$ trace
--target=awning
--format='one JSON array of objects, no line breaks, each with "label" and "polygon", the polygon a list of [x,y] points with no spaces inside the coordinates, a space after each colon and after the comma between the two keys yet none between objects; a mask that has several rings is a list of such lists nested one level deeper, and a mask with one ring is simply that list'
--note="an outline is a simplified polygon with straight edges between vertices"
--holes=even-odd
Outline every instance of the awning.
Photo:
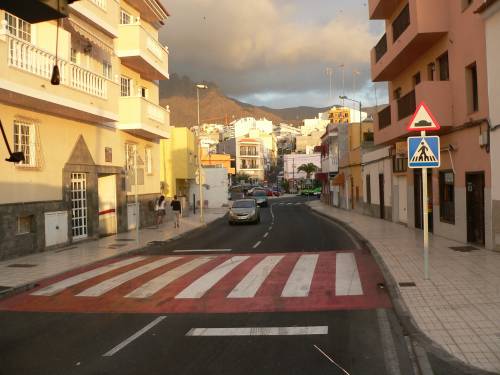
[{"label": "awning", "polygon": [[106,52],[107,54],[112,55],[114,51],[112,44],[108,43],[105,39],[89,31],[90,27],[86,27],[86,25],[81,21],[74,18],[68,18],[64,19],[64,23],[67,29],[74,32],[78,34],[85,39],[91,44],[96,46]]},{"label": "awning", "polygon": [[342,173],[341,173],[336,176],[335,177],[332,181],[333,185],[343,185],[345,181],[345,175]]},{"label": "awning", "polygon": [[328,180],[328,173],[318,172],[316,173],[315,174],[315,179],[319,181],[327,182]]}]

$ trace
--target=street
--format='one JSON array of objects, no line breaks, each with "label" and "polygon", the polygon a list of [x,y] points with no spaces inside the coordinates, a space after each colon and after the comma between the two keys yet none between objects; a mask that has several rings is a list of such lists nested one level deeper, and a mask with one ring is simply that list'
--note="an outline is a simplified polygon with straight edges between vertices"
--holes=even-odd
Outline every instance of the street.
[{"label": "street", "polygon": [[[304,204],[305,197],[272,200],[269,208],[262,208],[261,224],[229,226],[224,218],[183,238],[165,243],[157,243],[137,255],[114,259],[43,281],[38,288],[0,302],[0,328],[3,332],[0,344],[0,374],[166,374],[408,374],[412,373],[406,345],[385,290],[377,287],[383,278],[370,254],[359,246],[344,229],[310,211]],[[122,267],[109,268],[121,261]]]}]

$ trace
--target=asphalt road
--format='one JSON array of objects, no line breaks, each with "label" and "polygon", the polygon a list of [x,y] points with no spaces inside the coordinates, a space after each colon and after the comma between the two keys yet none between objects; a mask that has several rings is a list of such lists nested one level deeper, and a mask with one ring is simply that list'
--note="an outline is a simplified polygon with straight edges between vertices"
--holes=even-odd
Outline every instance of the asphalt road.
[{"label": "asphalt road", "polygon": [[[259,290],[254,299],[256,306],[262,306],[259,312],[248,312],[249,308],[231,312],[216,313],[225,309],[226,287],[236,280],[228,274],[203,298],[189,304],[175,305],[175,297],[139,301],[125,314],[123,297],[109,292],[103,297],[90,298],[83,301],[74,295],[82,290],[78,285],[51,297],[34,297],[28,292],[0,303],[0,315],[0,374],[274,374],[413,374],[405,341],[385,291],[377,288],[382,276],[368,251],[359,246],[344,229],[310,211],[302,198],[272,200],[271,208],[263,208],[261,224],[231,226],[223,219],[180,239],[150,246],[144,254],[156,259],[165,255],[184,254],[192,259],[200,254],[216,257],[225,256],[230,261],[239,256],[250,262],[274,256],[299,263],[299,259],[316,259],[318,263],[310,285],[312,297],[292,298],[290,304],[283,303],[283,295],[269,296]],[[333,282],[333,273],[341,271],[339,254],[351,254],[357,263],[362,294],[341,296],[325,289]],[[285,280],[262,283],[262,289],[277,290],[277,285]],[[137,313],[141,307],[163,310],[155,313]],[[66,304],[65,312],[54,313],[60,302]],[[303,268],[297,282],[302,283],[307,273]],[[110,312],[94,313],[104,306]],[[240,269],[246,272],[252,268],[241,265]],[[174,307],[184,312],[172,313]],[[325,304],[318,310],[317,301]],[[336,278],[336,286],[343,280]],[[233,273],[244,276],[242,271]],[[42,287],[54,282],[49,280]]]}]

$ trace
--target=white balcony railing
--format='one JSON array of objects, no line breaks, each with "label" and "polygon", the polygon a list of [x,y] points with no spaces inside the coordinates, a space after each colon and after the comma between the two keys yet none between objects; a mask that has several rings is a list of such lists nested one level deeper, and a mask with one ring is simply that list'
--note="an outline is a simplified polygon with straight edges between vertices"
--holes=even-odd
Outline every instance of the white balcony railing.
[{"label": "white balcony railing", "polygon": [[[8,65],[23,70],[48,80],[51,80],[52,69],[56,61],[55,56],[29,43],[13,37],[8,37],[9,48],[8,61]],[[58,64],[61,80],[61,84],[101,98],[107,98],[107,80],[103,77],[67,61],[58,58]]]},{"label": "white balcony railing", "polygon": [[89,0],[93,3],[102,9],[105,10],[107,9],[107,0]]},{"label": "white balcony railing", "polygon": [[165,124],[165,110],[162,108],[153,104],[149,103],[147,105],[147,113],[149,118],[162,124]]}]

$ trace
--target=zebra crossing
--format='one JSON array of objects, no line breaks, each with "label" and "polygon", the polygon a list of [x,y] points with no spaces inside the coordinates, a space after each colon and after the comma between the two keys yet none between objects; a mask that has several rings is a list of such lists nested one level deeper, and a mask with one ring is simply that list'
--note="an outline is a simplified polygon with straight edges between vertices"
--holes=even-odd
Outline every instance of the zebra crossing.
[{"label": "zebra crossing", "polygon": [[298,206],[306,204],[303,202],[281,202],[279,203],[275,203],[272,205],[281,206]]},{"label": "zebra crossing", "polygon": [[38,289],[15,297],[11,300],[0,303],[0,310],[10,309],[15,306],[15,310],[57,311],[130,312],[229,312],[252,311],[302,311],[353,307],[365,308],[375,304],[387,303],[371,288],[363,285],[363,276],[366,272],[358,267],[357,256],[352,252],[320,252],[316,253],[257,254],[241,255],[220,254],[214,255],[136,256],[125,259],[117,260],[75,274],[44,282]]}]

